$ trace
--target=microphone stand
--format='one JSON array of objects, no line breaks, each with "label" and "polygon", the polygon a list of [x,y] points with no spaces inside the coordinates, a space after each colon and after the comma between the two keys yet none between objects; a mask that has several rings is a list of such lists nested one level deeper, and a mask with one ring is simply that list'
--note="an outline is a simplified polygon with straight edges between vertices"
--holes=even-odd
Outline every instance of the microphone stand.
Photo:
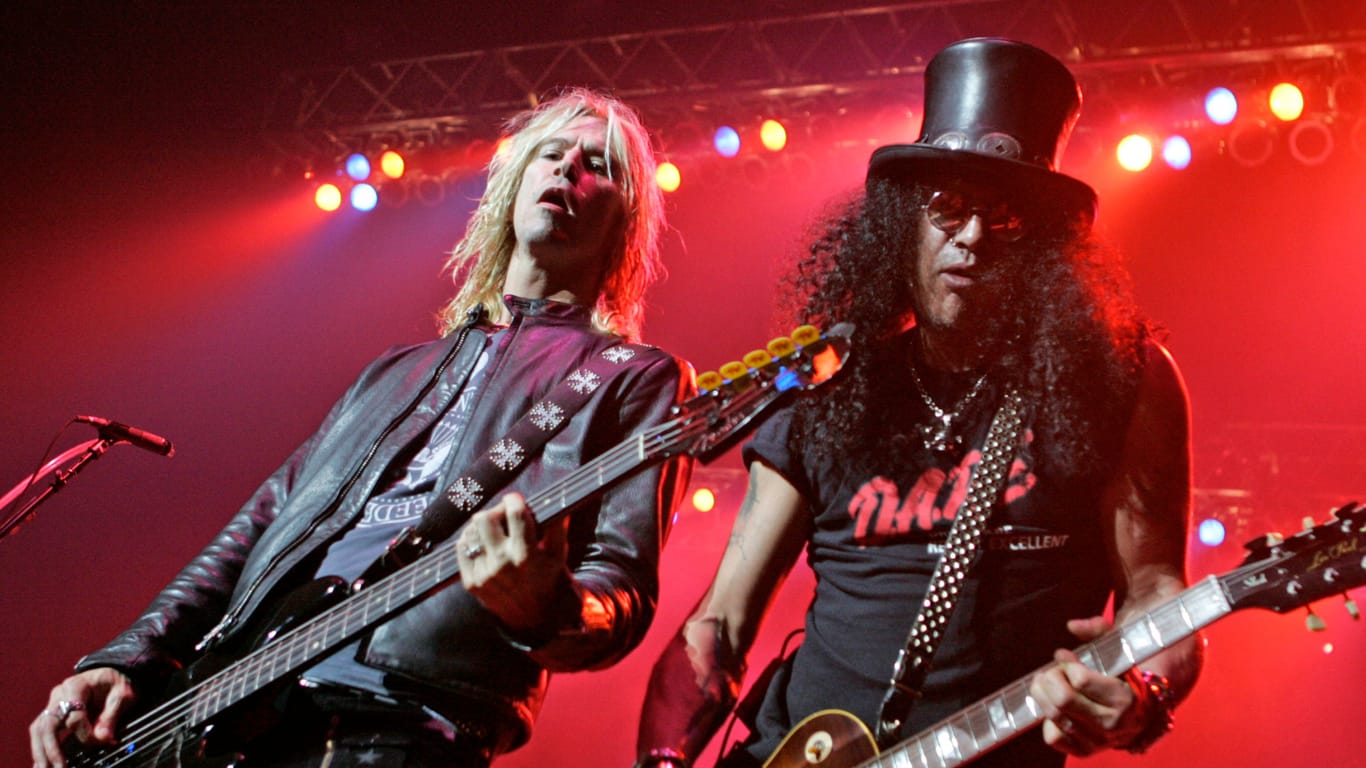
[{"label": "microphone stand", "polygon": [[[65,451],[48,462],[34,474],[27,476],[16,486],[0,498],[0,510],[4,510],[18,497],[35,483],[39,477],[54,472],[52,482],[20,509],[0,522],[0,540],[4,539],[35,513],[37,506],[63,487],[90,462],[102,456],[107,449],[118,441],[101,437],[83,442]],[[77,460],[68,468],[53,472],[77,455]]]}]

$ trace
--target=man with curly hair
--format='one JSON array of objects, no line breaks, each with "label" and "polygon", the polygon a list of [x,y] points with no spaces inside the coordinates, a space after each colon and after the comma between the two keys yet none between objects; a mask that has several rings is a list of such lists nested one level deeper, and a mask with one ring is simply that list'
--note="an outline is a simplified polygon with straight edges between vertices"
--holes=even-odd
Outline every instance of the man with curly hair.
[{"label": "man with curly hair", "polygon": [[[1124,674],[1108,676],[1066,649],[1107,632],[1110,599],[1115,622],[1130,620],[1184,589],[1190,465],[1187,395],[1177,369],[1133,304],[1112,255],[1090,231],[1097,201],[1091,188],[1055,168],[1080,107],[1080,88],[1064,65],[1037,48],[1004,39],[978,38],[949,45],[932,60],[925,73],[925,119],[917,142],[880,148],[871,157],[864,191],[830,222],[791,276],[796,316],[815,323],[856,322],[860,334],[840,379],[767,422],[744,451],[751,482],[713,583],[654,668],[640,723],[638,766],[690,766],[724,720],[742,688],[749,649],[777,590],[804,549],[817,580],[800,647],[754,686],[763,702],[747,718],[749,737],[722,754],[725,766],[786,765],[782,737],[813,713],[834,708],[855,715],[883,751],[931,728],[1014,679],[1029,684],[1019,711],[984,710],[988,732],[950,731],[898,765],[954,765],[981,749],[983,766],[1060,766],[1066,757],[1115,748],[1143,751],[1170,727],[1172,706],[1192,687],[1200,669],[1200,642],[1195,634]],[[994,422],[1013,413],[1023,425],[989,446]],[[1031,720],[1043,722],[1042,735],[1001,736]],[[937,567],[954,559],[943,588],[929,591]],[[957,519],[978,520],[979,536],[958,536]],[[838,753],[825,766],[859,763]],[[818,739],[805,759],[823,757]],[[910,632],[922,611],[929,624]]]},{"label": "man with curly hair", "polygon": [[[547,690],[549,672],[602,668],[620,659],[644,637],[656,604],[659,553],[690,466],[685,459],[647,468],[595,497],[568,517],[541,526],[521,495],[548,489],[615,445],[660,424],[694,389],[690,365],[638,340],[644,291],[659,272],[658,239],[665,222],[649,138],[634,110],[604,94],[575,88],[514,119],[505,148],[491,162],[486,193],[449,263],[460,291],[443,315],[443,339],[391,350],[367,367],[310,438],[273,474],[205,550],[181,571],[129,629],[77,664],[77,672],[57,686],[29,730],[35,766],[64,766],[64,742],[111,746],[110,757],[83,764],[139,764],[163,751],[195,750],[201,729],[165,733],[180,711],[156,709],[129,724],[130,717],[162,700],[174,671],[208,658],[232,663],[252,650],[282,594],[322,576],[353,584],[404,528],[418,527],[439,551],[455,553],[460,584],[415,593],[416,603],[304,667],[296,685],[248,709],[248,716],[215,724],[207,749],[245,766],[481,766],[527,740]],[[265,719],[273,728],[236,728]],[[193,700],[211,699],[229,682]]]}]

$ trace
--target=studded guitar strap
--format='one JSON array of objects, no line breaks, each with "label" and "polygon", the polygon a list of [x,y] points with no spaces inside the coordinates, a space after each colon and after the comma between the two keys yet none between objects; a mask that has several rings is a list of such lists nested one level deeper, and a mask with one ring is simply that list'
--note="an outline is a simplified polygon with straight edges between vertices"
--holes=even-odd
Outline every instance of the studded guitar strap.
[{"label": "studded guitar strap", "polygon": [[494,442],[430,504],[413,532],[421,542],[438,542],[447,538],[476,511],[482,508],[493,494],[505,486],[529,458],[537,455],[546,444],[588,400],[594,392],[616,375],[626,363],[648,347],[629,343],[618,343],[603,350],[572,372],[516,422],[504,437]]},{"label": "studded guitar strap", "polygon": [[878,748],[888,747],[920,692],[932,658],[957,601],[961,585],[977,554],[993,502],[999,497],[1008,476],[1009,466],[1022,431],[1023,402],[1017,390],[1011,389],[1006,394],[989,430],[981,464],[970,485],[965,501],[952,526],[945,544],[944,552],[934,571],[919,613],[909,633],[905,647],[898,654],[889,688],[883,699],[876,730]]}]

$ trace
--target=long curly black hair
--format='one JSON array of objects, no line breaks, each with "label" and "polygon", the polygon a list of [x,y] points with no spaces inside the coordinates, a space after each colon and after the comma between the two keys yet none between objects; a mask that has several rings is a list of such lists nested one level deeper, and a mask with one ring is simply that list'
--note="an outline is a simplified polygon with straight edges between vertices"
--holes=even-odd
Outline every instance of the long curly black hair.
[{"label": "long curly black hair", "polygon": [[[1141,363],[1143,340],[1153,330],[1137,309],[1116,254],[1065,211],[1030,210],[1030,235],[1014,245],[998,267],[1005,277],[1001,307],[987,334],[999,340],[988,375],[1000,391],[1007,384],[1019,385],[1032,415],[1036,450],[1042,467],[1063,478],[1086,479],[1104,471],[1117,452],[1132,406]],[[784,277],[786,302],[780,310],[790,322],[809,322],[825,328],[843,320],[858,325],[850,361],[824,396],[801,400],[794,415],[793,446],[830,454],[851,470],[886,473],[917,440],[908,440],[907,400],[915,397],[907,382],[907,326],[913,317],[913,257],[923,220],[919,211],[934,189],[922,184],[873,179],[861,195],[844,203],[821,224],[806,252],[799,255]]]}]

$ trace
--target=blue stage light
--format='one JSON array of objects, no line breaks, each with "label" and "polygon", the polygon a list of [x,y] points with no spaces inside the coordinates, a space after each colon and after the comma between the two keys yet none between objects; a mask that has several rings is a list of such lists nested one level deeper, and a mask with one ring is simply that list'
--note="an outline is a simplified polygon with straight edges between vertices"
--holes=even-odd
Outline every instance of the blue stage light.
[{"label": "blue stage light", "polygon": [[725,157],[735,157],[738,153],[740,149],[740,138],[738,132],[733,128],[729,126],[723,126],[718,128],[714,135],[714,145],[717,152]]},{"label": "blue stage light", "polygon": [[1222,544],[1226,536],[1225,526],[1219,521],[1213,518],[1209,518],[1202,521],[1199,525],[1197,531],[1199,540],[1207,546],[1214,547]]},{"label": "blue stage light", "polygon": [[350,200],[353,208],[359,211],[368,211],[372,210],[376,207],[378,200],[377,190],[372,186],[364,182],[353,187],[350,193]]},{"label": "blue stage light", "polygon": [[1208,92],[1205,99],[1205,111],[1210,120],[1217,125],[1228,125],[1237,116],[1238,106],[1237,98],[1230,89],[1223,87],[1216,87]]},{"label": "blue stage light", "polygon": [[369,161],[362,153],[353,153],[346,158],[345,165],[345,170],[347,175],[352,179],[359,182],[368,179],[371,173],[371,166]]}]

